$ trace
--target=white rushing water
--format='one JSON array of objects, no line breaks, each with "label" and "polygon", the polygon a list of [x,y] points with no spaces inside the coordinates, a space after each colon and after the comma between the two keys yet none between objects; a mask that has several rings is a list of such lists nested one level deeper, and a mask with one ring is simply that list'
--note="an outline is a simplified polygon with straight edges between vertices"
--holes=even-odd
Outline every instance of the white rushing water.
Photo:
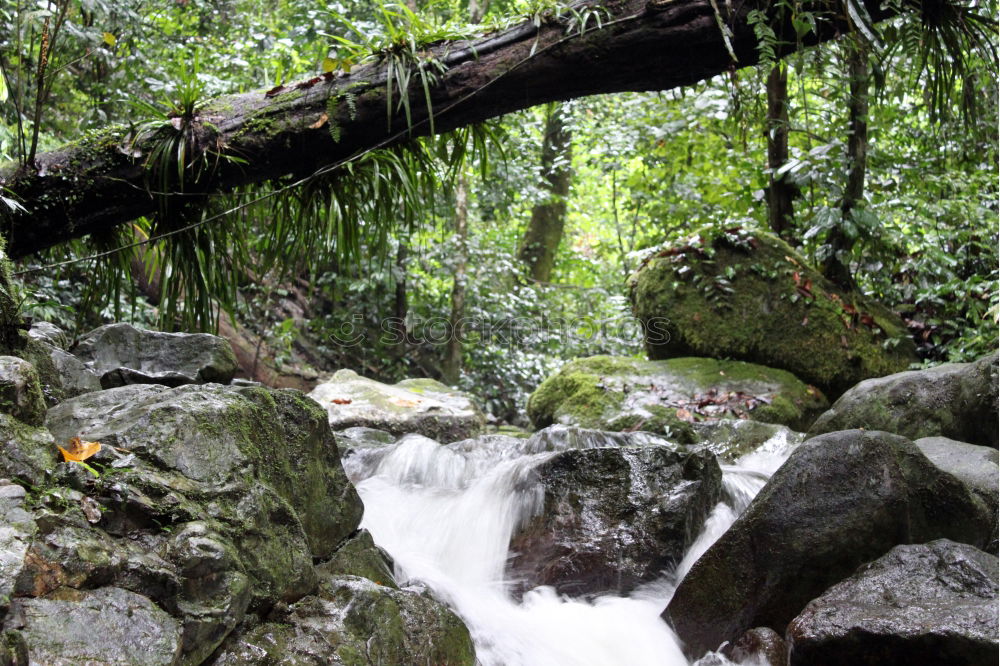
[{"label": "white rushing water", "polygon": [[[567,598],[546,587],[530,590],[517,602],[509,593],[504,573],[512,531],[539,509],[543,496],[532,470],[556,452],[544,437],[514,442],[508,438],[487,438],[469,445],[443,446],[425,437],[409,435],[387,449],[363,449],[345,457],[344,464],[366,507],[362,525],[394,559],[398,581],[424,583],[462,617],[472,633],[480,663],[486,666],[663,666],[688,665],[675,635],[660,616],[677,584],[697,559],[732,523],[788,453],[779,450],[723,468],[726,500],[715,507],[698,537],[675,572],[666,572],[664,578],[627,596],[605,596],[590,600]],[[595,442],[582,441],[572,445],[594,446]],[[615,445],[611,438],[597,445]]]}]

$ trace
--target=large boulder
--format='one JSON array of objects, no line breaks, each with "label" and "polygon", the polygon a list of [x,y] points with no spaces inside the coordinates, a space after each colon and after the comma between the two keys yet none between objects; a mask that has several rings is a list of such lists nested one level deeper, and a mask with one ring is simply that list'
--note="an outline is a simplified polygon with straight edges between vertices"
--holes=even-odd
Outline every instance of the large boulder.
[{"label": "large boulder", "polygon": [[992,539],[993,513],[967,485],[933,465],[911,441],[889,433],[854,430],[828,434],[808,440],[799,446],[727,532],[698,560],[681,583],[664,614],[692,654],[702,654],[754,627],[769,627],[781,633],[806,604],[862,564],[877,558],[896,545],[945,538],[982,547]]},{"label": "large boulder", "polygon": [[852,428],[867,428],[891,432],[913,439],[934,436],[941,436],[965,442],[998,448],[998,355],[994,354],[970,363],[945,364],[924,370],[903,372],[862,382],[842,395],[827,412],[821,415],[809,430],[810,435]]},{"label": "large boulder", "polygon": [[300,596],[310,590],[312,558],[325,558],[357,527],[362,509],[359,498],[342,470],[336,445],[322,410],[298,391],[212,385],[169,388],[157,385],[135,385],[82,395],[50,409],[46,425],[59,442],[76,435],[105,445],[93,460],[111,465],[123,450],[135,457],[104,489],[115,512],[104,520],[126,531],[133,525],[132,507],[136,504],[168,524],[194,520],[213,520],[233,540],[254,583],[255,595],[280,598]]},{"label": "large boulder", "polygon": [[835,396],[862,380],[903,370],[916,359],[914,346],[901,319],[884,307],[855,293],[842,291],[828,281],[791,247],[772,234],[738,228],[721,231],[707,229],[679,244],[666,248],[647,260],[629,280],[629,291],[634,313],[645,326],[647,351],[652,359],[692,356],[739,359],[785,370]]},{"label": "large boulder", "polygon": [[913,664],[947,664],[957,666],[977,666],[995,663],[998,653],[998,559],[971,546],[942,539],[921,545],[901,545],[826,591],[812,602],[789,624],[787,633],[791,666],[909,666]]},{"label": "large boulder", "polygon": [[648,361],[625,357],[597,356],[571,361],[542,383],[528,400],[527,413],[537,428],[559,423],[603,430],[642,430],[667,433],[682,441],[695,441],[689,422],[737,417],[804,428],[829,404],[820,391],[801,382],[788,372],[737,361],[723,361],[707,358],[680,358],[658,361]]},{"label": "large boulder", "polygon": [[558,453],[535,468],[543,493],[537,514],[526,520],[512,535],[507,579],[517,581],[522,589],[543,585],[553,585],[559,592],[576,595],[611,591],[628,593],[639,585],[656,579],[679,562],[721,495],[721,472],[714,456],[707,452],[688,454],[662,443],[637,446],[574,449]]},{"label": "large boulder", "polygon": [[0,356],[0,412],[8,414],[29,425],[38,426],[43,425],[47,408],[36,370],[28,361],[12,356]]},{"label": "large boulder", "polygon": [[321,383],[308,395],[327,410],[330,425],[335,430],[359,427],[378,429],[397,435],[416,433],[444,442],[456,441],[477,435],[485,426],[485,416],[468,396],[431,379],[408,379],[393,385],[387,385],[361,376],[350,370],[340,370],[329,379]]},{"label": "large boulder", "polygon": [[209,334],[169,333],[145,330],[122,322],[100,327],[84,335],[73,348],[73,354],[98,375],[104,389],[131,384],[161,384],[169,386],[215,382],[225,384],[231,381],[237,369],[237,362],[229,342],[223,338]]},{"label": "large boulder", "polygon": [[[298,391],[206,384],[170,388],[160,385],[131,385],[82,395],[48,410],[47,425],[58,443],[75,436],[103,443],[99,452],[86,461],[91,473],[79,465],[39,459],[35,448],[28,448],[19,466],[33,471],[47,464],[48,472],[35,474],[45,488],[33,513],[38,529],[17,573],[14,595],[19,598],[49,597],[60,589],[87,590],[109,585],[146,596],[174,617],[180,628],[181,653],[185,663],[202,663],[250,612],[265,613],[277,605],[292,603],[315,590],[318,581],[315,560],[360,560],[362,553],[337,555],[357,528],[363,508],[345,474],[324,411]],[[23,433],[13,438],[21,443],[14,451],[25,449]],[[49,457],[56,446],[48,439]]]},{"label": "large boulder", "polygon": [[18,578],[23,574],[27,553],[37,529],[33,516],[23,508],[26,493],[24,488],[5,479],[0,479],[0,617],[6,611],[14,592]]},{"label": "large boulder", "polygon": [[174,666],[181,663],[181,628],[176,620],[143,596],[116,587],[105,587],[94,590],[79,590],[67,589],[45,598],[15,599],[3,624],[4,631],[18,631],[29,646],[30,663],[57,666],[76,664],[99,664],[103,666]]},{"label": "large boulder", "polygon": [[383,586],[367,579],[353,576],[324,576],[317,594],[303,599],[291,606],[288,613],[278,621],[265,623],[231,639],[210,663],[214,666],[267,666],[274,664],[431,664],[446,666],[471,666],[476,663],[474,648],[468,631],[460,619],[442,604],[425,594]]}]

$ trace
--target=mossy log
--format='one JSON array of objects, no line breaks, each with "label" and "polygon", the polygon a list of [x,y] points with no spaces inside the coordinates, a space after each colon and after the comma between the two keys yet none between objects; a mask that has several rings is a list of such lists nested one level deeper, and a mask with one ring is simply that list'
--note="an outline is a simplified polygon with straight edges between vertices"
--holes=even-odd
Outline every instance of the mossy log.
[{"label": "mossy log", "polygon": [[[103,232],[157,210],[160,195],[180,202],[204,192],[218,192],[286,176],[304,176],[356,154],[432,132],[423,91],[411,85],[410,127],[401,108],[387,121],[387,67],[383,61],[355,68],[349,75],[320,76],[272,91],[261,90],[219,98],[203,107],[191,121],[164,122],[164,133],[172,124],[189,134],[192,164],[204,155],[204,168],[185,170],[185,180],[164,193],[151,194],[145,166],[156,137],[135,141],[126,127],[107,128],[38,158],[32,166],[0,168],[0,184],[25,207],[22,211],[0,210],[0,231],[8,240],[8,253],[15,259],[87,234]],[[435,132],[447,131],[538,104],[601,93],[662,90],[694,83],[731,69],[753,65],[758,61],[758,40],[746,16],[757,8],[776,14],[775,3],[759,0],[716,3],[709,0],[600,0],[581,4],[600,7],[605,19],[582,34],[567,21],[530,22],[473,40],[432,45],[419,54],[435,57],[445,68],[430,91]],[[804,41],[812,45],[850,30],[838,0],[818,0],[803,6],[827,17]],[[863,0],[875,21],[888,17],[877,0]],[[776,18],[771,21],[778,36],[796,34]],[[732,31],[727,48],[719,18]]]}]

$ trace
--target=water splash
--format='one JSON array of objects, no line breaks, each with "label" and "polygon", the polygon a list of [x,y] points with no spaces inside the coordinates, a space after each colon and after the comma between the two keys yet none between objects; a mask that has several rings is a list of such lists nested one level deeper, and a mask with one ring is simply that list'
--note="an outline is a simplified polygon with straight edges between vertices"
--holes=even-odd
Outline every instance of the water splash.
[{"label": "water splash", "polygon": [[511,582],[503,578],[511,535],[522,522],[540,510],[544,494],[536,471],[539,465],[562,450],[603,446],[641,445],[655,443],[649,435],[606,433],[551,429],[524,441],[502,436],[444,446],[418,435],[407,436],[387,449],[355,451],[343,461],[366,507],[362,524],[393,557],[398,581],[418,581],[428,586],[464,619],[476,643],[478,661],[485,666],[577,665],[582,666],[687,666],[679,641],[660,616],[681,577],[704,551],[729,527],[769,475],[757,468],[727,467],[724,476],[726,501],[718,505],[675,573],[626,596],[604,596],[589,600],[568,598],[547,587],[535,588],[516,602],[508,592]]}]

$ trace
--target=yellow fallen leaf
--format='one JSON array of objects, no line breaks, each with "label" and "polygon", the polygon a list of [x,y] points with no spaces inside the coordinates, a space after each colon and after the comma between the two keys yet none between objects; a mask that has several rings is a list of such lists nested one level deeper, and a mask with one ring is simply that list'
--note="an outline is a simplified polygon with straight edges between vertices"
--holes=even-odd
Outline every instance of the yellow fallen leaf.
[{"label": "yellow fallen leaf", "polygon": [[84,442],[78,437],[74,437],[69,440],[68,449],[58,446],[62,453],[65,461],[81,462],[93,456],[100,450],[102,445],[98,442]]}]

